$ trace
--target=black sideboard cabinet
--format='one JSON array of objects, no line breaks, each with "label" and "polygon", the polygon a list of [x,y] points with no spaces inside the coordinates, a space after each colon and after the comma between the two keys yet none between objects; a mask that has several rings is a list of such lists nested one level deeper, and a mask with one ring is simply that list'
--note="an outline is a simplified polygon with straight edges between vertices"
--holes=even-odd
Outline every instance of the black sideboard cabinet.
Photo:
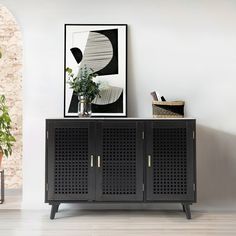
[{"label": "black sideboard cabinet", "polygon": [[115,119],[107,119],[92,118],[88,119],[50,119],[46,120],[46,169],[45,202],[52,206],[50,218],[54,219],[56,213],[61,203],[65,203],[122,202],[146,203],[165,202],[172,202],[181,203],[187,219],[191,219],[190,205],[196,201],[196,168],[195,129],[196,123],[194,119],[133,119],[129,118]]}]

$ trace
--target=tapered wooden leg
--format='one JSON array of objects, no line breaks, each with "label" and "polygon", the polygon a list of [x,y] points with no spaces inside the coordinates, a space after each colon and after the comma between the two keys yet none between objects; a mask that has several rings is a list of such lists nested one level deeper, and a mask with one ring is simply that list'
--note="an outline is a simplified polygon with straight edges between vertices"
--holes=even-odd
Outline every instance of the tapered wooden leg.
[{"label": "tapered wooden leg", "polygon": [[186,217],[187,219],[191,219],[191,213],[190,208],[190,204],[186,203],[185,204],[184,202],[183,207],[185,211]]},{"label": "tapered wooden leg", "polygon": [[59,205],[60,204],[52,204],[50,216],[50,219],[54,219],[55,217],[56,212],[58,211]]},{"label": "tapered wooden leg", "polygon": [[60,204],[59,203],[56,207],[56,214],[58,212]]},{"label": "tapered wooden leg", "polygon": [[184,204],[180,204],[182,205],[183,212],[185,212],[185,209]]}]

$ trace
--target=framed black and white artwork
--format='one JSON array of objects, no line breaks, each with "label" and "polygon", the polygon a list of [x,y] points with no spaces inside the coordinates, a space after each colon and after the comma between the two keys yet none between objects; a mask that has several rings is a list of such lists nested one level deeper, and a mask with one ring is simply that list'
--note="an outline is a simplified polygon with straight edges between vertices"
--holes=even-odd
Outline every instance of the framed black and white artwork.
[{"label": "framed black and white artwork", "polygon": [[[127,116],[127,25],[123,24],[65,24],[65,70],[68,66],[76,73],[85,66],[92,69],[97,75],[95,79],[100,85],[100,96],[97,96],[92,102],[92,116],[99,117],[123,117]],[[66,73],[65,71],[64,86],[64,117],[78,117],[78,97],[73,92],[66,80]]]}]

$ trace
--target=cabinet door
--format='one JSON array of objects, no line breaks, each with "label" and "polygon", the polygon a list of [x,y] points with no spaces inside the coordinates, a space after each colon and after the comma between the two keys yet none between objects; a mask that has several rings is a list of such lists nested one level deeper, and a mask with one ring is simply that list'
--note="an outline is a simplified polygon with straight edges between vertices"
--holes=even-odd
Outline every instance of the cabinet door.
[{"label": "cabinet door", "polygon": [[104,122],[100,122],[97,126],[97,150],[96,195],[96,200],[101,201],[143,201],[143,193],[142,189],[143,179],[143,145],[142,134],[143,126],[135,121],[108,121]]},{"label": "cabinet door", "polygon": [[46,176],[48,187],[48,200],[72,201],[75,200],[92,200],[95,196],[95,192],[94,190],[95,186],[94,179],[95,179],[92,162],[92,156],[94,152],[94,130],[94,126],[91,122],[59,121],[47,123],[47,163],[46,170],[47,176]]},{"label": "cabinet door", "polygon": [[145,156],[146,174],[146,200],[155,201],[190,201],[195,202],[195,147],[194,143],[195,121],[188,120],[188,121],[173,120],[165,121],[160,120],[160,121],[146,122],[146,152]]}]

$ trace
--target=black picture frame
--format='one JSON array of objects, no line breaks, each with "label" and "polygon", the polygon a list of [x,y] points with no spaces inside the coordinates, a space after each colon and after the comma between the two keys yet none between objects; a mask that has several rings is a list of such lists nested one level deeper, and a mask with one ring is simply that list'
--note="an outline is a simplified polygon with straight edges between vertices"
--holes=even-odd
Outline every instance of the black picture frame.
[{"label": "black picture frame", "polygon": [[[69,49],[67,39],[68,41],[68,28],[70,27],[83,29],[84,28],[86,29],[91,28],[91,31],[96,32],[96,28],[100,31],[108,30],[117,29],[117,50],[119,53],[117,57],[118,74],[122,78],[118,78],[123,80],[124,87],[122,87],[122,93],[117,101],[117,103],[119,99],[119,105],[121,104],[120,101],[122,95],[122,112],[109,112],[111,113],[103,112],[99,113],[95,112],[92,112],[92,117],[127,117],[127,81],[128,71],[127,67],[128,61],[128,54],[127,56],[128,48],[128,24],[65,24],[64,27],[64,118],[72,118],[78,117],[78,112],[74,113],[72,112],[68,113],[68,98],[67,100],[68,94],[68,86],[66,82],[67,75],[66,74],[66,69],[68,66],[67,55]],[[122,29],[122,39],[119,34],[119,29]],[[124,48],[120,49],[120,41],[121,39],[123,44],[122,45]],[[123,66],[121,75],[118,73],[121,71],[120,66],[121,63]],[[123,59],[125,62],[120,63]],[[119,52],[123,49],[122,53]],[[94,106],[96,110],[96,105],[94,105]],[[93,104],[92,109],[93,111]],[[114,51],[114,45],[113,48]]]}]

